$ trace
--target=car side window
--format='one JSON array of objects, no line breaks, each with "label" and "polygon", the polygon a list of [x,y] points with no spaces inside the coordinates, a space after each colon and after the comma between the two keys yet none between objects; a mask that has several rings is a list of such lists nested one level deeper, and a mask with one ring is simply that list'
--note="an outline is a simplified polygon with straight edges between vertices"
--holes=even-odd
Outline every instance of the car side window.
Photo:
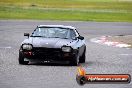
[{"label": "car side window", "polygon": [[71,30],[70,35],[72,39],[75,39],[76,38],[76,34],[75,31]]}]

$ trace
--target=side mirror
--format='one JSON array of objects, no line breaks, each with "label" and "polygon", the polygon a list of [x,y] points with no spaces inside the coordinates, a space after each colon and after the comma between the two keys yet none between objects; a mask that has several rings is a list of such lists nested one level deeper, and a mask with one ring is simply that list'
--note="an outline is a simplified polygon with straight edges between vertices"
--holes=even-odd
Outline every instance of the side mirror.
[{"label": "side mirror", "polygon": [[80,36],[77,38],[83,40],[85,38],[82,36]]},{"label": "side mirror", "polygon": [[24,33],[24,36],[28,36],[29,38],[29,33]]}]

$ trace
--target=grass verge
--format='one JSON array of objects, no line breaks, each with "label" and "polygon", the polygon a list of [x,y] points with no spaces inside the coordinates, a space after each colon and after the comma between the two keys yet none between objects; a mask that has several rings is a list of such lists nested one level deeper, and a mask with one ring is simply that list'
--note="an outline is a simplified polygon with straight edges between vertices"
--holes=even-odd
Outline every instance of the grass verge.
[{"label": "grass verge", "polygon": [[108,0],[107,2],[104,0],[92,0],[94,1],[86,0],[55,0],[45,0],[45,2],[42,1],[44,0],[1,0],[0,3],[0,19],[30,19],[49,20],[66,20],[85,21],[93,21],[118,22],[132,22],[132,2],[127,2],[116,0]]}]

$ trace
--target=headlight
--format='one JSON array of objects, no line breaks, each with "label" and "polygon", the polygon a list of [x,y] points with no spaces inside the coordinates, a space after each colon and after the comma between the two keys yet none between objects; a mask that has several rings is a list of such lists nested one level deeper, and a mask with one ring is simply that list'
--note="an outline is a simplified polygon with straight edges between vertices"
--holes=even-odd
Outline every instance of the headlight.
[{"label": "headlight", "polygon": [[71,52],[71,47],[67,46],[63,46],[62,49],[63,52]]},{"label": "headlight", "polygon": [[24,44],[22,47],[22,49],[27,50],[31,50],[32,49],[32,45],[28,44]]}]

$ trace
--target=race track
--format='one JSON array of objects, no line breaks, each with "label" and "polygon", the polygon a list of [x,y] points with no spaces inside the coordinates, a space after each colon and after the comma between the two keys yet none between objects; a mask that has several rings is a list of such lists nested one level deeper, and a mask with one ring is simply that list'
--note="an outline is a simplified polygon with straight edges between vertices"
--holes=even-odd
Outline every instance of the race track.
[{"label": "race track", "polygon": [[18,20],[0,20],[0,88],[132,88],[132,84],[87,84],[83,86],[79,86],[76,81],[76,76],[77,68],[76,66],[58,65],[45,64],[41,65],[19,65],[18,62],[18,51],[21,43],[25,37],[22,35],[26,32],[30,33],[34,30],[37,25],[44,24],[56,24],[71,25],[76,27],[80,33],[81,35],[85,37],[87,47],[86,62],[87,63],[81,65],[85,67],[86,71],[91,74],[93,73],[100,74],[104,73],[105,74],[118,74],[116,73],[123,74],[128,74],[132,75],[132,49],[120,48],[116,48],[98,44],[90,42],[90,39],[93,38],[100,36],[107,35],[121,35],[132,34],[132,23],[118,22],[77,22],[71,21],[73,22],[65,21],[50,21]]}]

